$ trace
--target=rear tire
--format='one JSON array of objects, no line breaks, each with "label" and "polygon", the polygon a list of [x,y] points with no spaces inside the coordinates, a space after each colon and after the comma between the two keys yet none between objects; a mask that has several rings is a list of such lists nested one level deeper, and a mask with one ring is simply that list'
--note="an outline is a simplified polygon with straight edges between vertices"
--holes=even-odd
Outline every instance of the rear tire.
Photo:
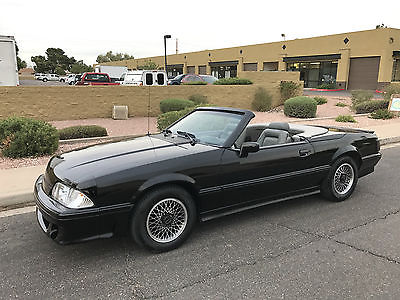
[{"label": "rear tire", "polygon": [[358,180],[358,170],[357,165],[352,158],[347,156],[344,156],[337,159],[332,165],[327,177],[323,182],[321,186],[321,192],[324,197],[331,201],[340,202],[345,200],[350,197],[354,190],[357,184]]},{"label": "rear tire", "polygon": [[178,186],[171,185],[153,189],[144,195],[137,205],[132,216],[130,228],[132,237],[137,244],[145,247],[155,252],[160,252],[169,251],[178,247],[187,239],[195,223],[196,217],[196,208],[192,196],[184,189]]},{"label": "rear tire", "polygon": [[49,81],[45,78],[41,81],[45,82]]}]

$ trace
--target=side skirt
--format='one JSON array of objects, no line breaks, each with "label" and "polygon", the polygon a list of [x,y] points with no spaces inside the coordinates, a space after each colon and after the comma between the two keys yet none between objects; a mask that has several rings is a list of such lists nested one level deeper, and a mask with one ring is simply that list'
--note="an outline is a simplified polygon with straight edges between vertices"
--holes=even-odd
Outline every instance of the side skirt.
[{"label": "side skirt", "polygon": [[229,208],[221,212],[210,212],[200,216],[200,219],[202,222],[229,215],[240,212],[260,207],[289,200],[299,198],[305,197],[321,193],[319,189],[313,191],[294,195],[289,196],[273,200],[269,200],[262,202],[258,202],[254,204],[246,206],[234,208],[229,209]]}]

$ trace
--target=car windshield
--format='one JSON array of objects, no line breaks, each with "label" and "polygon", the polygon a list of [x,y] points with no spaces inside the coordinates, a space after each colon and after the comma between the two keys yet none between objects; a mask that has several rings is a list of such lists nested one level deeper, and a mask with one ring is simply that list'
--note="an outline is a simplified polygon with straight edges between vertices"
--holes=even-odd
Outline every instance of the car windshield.
[{"label": "car windshield", "polygon": [[178,75],[171,80],[179,80],[184,76],[186,75],[182,74],[180,75]]},{"label": "car windshield", "polygon": [[218,111],[203,111],[199,110],[192,113],[180,121],[169,128],[168,129],[174,134],[182,136],[182,132],[193,135],[198,142],[203,143],[221,146],[226,142],[236,128],[243,117],[243,115],[233,113]]}]

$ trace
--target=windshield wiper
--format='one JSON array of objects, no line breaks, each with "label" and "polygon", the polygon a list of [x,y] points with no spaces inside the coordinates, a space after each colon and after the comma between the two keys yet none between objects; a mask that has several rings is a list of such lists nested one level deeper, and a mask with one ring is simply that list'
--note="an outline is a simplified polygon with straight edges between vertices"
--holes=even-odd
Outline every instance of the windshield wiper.
[{"label": "windshield wiper", "polygon": [[165,129],[161,132],[163,133],[165,137],[173,133],[172,132],[172,131],[168,129]]},{"label": "windshield wiper", "polygon": [[182,131],[177,131],[177,135],[178,134],[187,138],[190,140],[190,144],[194,146],[196,144],[197,140],[194,134]]}]

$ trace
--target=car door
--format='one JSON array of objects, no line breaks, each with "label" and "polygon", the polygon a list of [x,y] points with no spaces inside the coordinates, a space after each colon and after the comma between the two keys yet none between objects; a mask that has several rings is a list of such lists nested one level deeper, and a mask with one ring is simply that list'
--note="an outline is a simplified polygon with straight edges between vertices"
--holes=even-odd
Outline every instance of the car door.
[{"label": "car door", "polygon": [[162,86],[166,85],[166,78],[164,73],[160,72],[156,72],[155,74],[154,72],[155,80],[155,85]]},{"label": "car door", "polygon": [[319,185],[321,176],[320,175],[321,169],[315,156],[313,147],[308,141],[304,141],[261,147],[260,150],[254,153],[250,153],[245,157],[240,157],[238,149],[226,149],[221,159],[221,183],[226,206],[239,205],[243,204],[247,202],[271,200],[292,195],[296,193],[304,193]]}]

